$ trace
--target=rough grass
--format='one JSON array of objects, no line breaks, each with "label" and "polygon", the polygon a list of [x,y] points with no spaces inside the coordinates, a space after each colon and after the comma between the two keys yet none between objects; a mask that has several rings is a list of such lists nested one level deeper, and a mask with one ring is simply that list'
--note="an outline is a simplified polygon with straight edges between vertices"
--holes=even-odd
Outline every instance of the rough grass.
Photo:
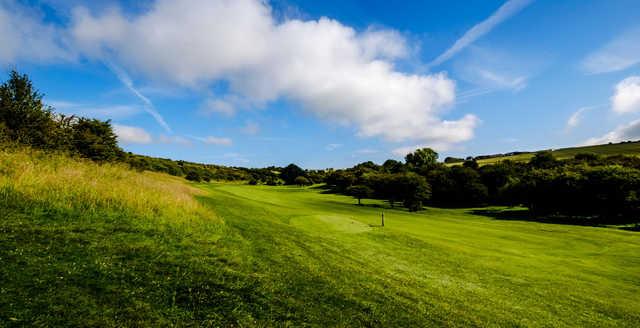
[{"label": "rough grass", "polygon": [[[462,210],[429,209],[418,214],[384,207],[382,203],[365,199],[365,206],[357,206],[352,198],[320,192],[311,188],[250,186],[233,184],[186,185],[182,181],[160,175],[131,172],[122,167],[80,162],[56,155],[21,151],[0,153],[0,313],[0,326],[293,326],[386,326],[408,327],[481,326],[636,327],[640,324],[640,240],[638,233],[612,229],[490,219]],[[380,227],[380,211],[385,210],[385,228]]]},{"label": "rough grass", "polygon": [[[589,146],[556,149],[551,152],[558,159],[565,159],[572,158],[576,155],[582,153],[591,153],[604,156],[617,155],[629,155],[636,156],[640,155],[640,142],[626,142],[628,143],[608,144]],[[479,160],[477,161],[479,165],[484,165],[493,164],[505,160],[510,160],[518,162],[525,162],[530,160],[534,155],[534,153],[529,153],[510,156],[497,157]],[[449,164],[452,165],[461,165],[461,163]]]}]

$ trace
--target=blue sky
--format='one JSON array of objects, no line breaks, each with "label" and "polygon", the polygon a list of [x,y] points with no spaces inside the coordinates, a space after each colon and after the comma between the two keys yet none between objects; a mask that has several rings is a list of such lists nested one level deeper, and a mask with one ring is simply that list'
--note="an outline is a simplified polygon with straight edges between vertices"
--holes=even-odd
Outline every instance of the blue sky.
[{"label": "blue sky", "polygon": [[429,146],[439,151],[442,158],[640,139],[640,2],[631,0],[555,1],[544,0],[406,1],[396,5],[388,1],[234,0],[144,1],[0,1],[0,65],[5,73],[14,68],[29,75],[56,111],[113,120],[125,150],[148,155],[227,165],[259,167],[295,163],[307,168],[344,167],[368,160],[377,162],[397,158],[416,147]]}]

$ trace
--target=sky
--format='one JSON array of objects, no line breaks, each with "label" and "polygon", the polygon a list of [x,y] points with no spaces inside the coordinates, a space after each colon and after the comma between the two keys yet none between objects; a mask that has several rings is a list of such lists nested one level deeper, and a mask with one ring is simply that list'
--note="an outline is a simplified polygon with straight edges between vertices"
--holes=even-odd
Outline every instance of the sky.
[{"label": "sky", "polygon": [[57,112],[111,120],[122,147],[127,151],[159,157],[245,167],[283,166],[293,162],[305,168],[340,168],[371,160],[380,163],[389,158],[398,159],[418,147],[432,147],[444,158],[564,147],[640,139],[640,3],[636,0],[440,0],[436,1],[332,0],[154,0],[148,1],[0,0],[0,69],[6,78],[12,68],[29,75],[46,100]]}]

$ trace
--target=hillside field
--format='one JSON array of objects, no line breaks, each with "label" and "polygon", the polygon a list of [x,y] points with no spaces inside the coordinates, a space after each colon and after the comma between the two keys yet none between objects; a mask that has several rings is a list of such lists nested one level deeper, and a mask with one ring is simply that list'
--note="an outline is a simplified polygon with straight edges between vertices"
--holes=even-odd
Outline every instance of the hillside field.
[{"label": "hillside field", "polygon": [[[629,155],[636,156],[640,155],[640,141],[636,141],[634,142],[628,142],[612,144],[605,144],[599,145],[564,148],[556,149],[552,150],[552,154],[558,159],[566,159],[574,157],[576,154],[585,153],[591,153],[604,156],[617,155]],[[535,153],[520,154],[511,156],[503,156],[477,160],[478,164],[483,165],[491,164],[505,160],[510,160],[520,162],[529,161]]]},{"label": "hillside field", "polygon": [[[0,162],[0,326],[331,326],[386,326],[406,327],[479,326],[634,327],[640,326],[640,238],[638,233],[611,228],[548,224],[475,215],[470,209],[428,209],[418,213],[389,208],[380,201],[364,200],[364,206],[356,206],[354,198],[324,193],[318,188],[252,186],[226,183],[192,184],[160,174],[133,172],[120,165],[101,165],[33,151],[1,151]],[[380,212],[385,211],[385,227],[380,226]]]}]

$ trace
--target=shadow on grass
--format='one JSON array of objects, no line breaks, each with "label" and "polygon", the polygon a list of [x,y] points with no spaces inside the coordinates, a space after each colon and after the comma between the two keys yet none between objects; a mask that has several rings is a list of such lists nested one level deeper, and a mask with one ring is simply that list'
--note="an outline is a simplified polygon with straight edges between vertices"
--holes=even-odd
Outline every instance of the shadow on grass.
[{"label": "shadow on grass", "polygon": [[540,216],[533,213],[527,209],[496,209],[492,208],[490,209],[476,209],[468,211],[470,214],[488,217],[499,220],[522,221],[529,221],[534,222],[555,224],[574,225],[600,227],[605,226],[595,217],[581,217],[573,216],[551,215]]},{"label": "shadow on grass", "polygon": [[637,224],[630,226],[619,227],[621,228],[619,229],[630,231],[636,232],[640,232],[640,223],[637,223]]}]

